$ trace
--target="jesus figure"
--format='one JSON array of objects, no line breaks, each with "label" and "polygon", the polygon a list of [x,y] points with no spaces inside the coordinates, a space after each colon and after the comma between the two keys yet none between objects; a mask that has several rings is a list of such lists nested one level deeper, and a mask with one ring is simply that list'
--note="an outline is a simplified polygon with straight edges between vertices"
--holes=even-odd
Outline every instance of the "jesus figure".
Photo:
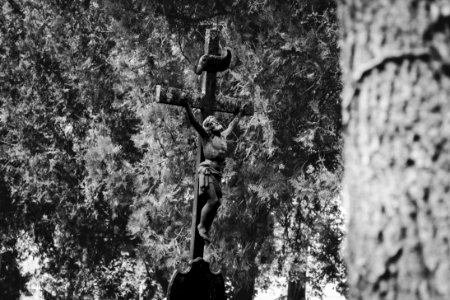
[{"label": "jesus figure", "polygon": [[207,200],[201,211],[201,216],[200,221],[197,227],[199,234],[205,241],[210,242],[209,231],[218,209],[221,204],[222,193],[221,184],[222,173],[225,163],[225,159],[227,151],[227,138],[242,116],[245,106],[241,107],[238,112],[230,123],[227,129],[224,129],[214,116],[209,116],[203,121],[202,126],[195,118],[188,102],[184,101],[184,105],[186,109],[189,120],[192,125],[199,134],[201,138],[201,142],[205,160],[201,162],[198,169],[199,181],[199,196],[206,197]]}]

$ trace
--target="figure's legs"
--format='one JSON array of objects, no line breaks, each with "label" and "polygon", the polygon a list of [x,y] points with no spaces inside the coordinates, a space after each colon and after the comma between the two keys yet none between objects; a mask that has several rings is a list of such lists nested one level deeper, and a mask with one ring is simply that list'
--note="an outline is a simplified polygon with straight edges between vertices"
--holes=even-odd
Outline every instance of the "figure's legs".
[{"label": "figure's legs", "polygon": [[217,196],[214,185],[211,181],[208,186],[207,193],[207,202],[203,207],[201,211],[201,216],[199,225],[197,226],[200,236],[207,241],[210,242],[209,231],[217,211],[221,204],[220,200]]}]

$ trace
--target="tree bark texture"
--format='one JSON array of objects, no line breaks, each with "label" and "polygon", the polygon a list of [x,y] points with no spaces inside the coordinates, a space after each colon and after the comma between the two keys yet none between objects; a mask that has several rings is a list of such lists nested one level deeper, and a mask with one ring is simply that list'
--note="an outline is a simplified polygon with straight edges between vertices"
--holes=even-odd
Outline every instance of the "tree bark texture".
[{"label": "tree bark texture", "polygon": [[349,277],[350,299],[450,299],[450,200],[450,79],[449,74],[450,42],[450,3],[446,0],[397,0],[391,1],[345,0],[340,2],[339,13],[341,36],[341,61],[344,89],[342,94],[345,143],[344,203],[349,213],[347,247],[346,252]]}]

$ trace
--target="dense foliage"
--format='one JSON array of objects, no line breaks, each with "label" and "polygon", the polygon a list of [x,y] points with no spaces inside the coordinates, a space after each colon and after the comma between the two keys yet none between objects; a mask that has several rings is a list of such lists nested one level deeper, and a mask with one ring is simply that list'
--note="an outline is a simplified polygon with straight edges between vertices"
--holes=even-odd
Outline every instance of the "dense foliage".
[{"label": "dense foliage", "polygon": [[[308,280],[318,293],[326,282],[343,282],[345,276],[338,248],[343,235],[338,195],[341,172],[340,157],[339,71],[334,1],[142,1],[10,0],[2,4],[0,19],[0,190],[1,254],[11,253],[10,264],[16,264],[14,243],[25,233],[33,238],[41,263],[41,284],[45,299],[61,299],[94,296],[104,299],[132,299],[139,293],[158,298],[166,292],[169,278],[175,267],[187,263],[196,142],[195,132],[189,127],[184,110],[153,103],[155,85],[161,84],[188,89],[199,89],[200,79],[192,70],[193,63],[202,54],[205,28],[217,25],[222,34],[221,46],[231,47],[234,53],[230,70],[218,75],[218,93],[250,99],[255,107],[255,114],[244,119],[236,130],[225,172],[225,197],[213,230],[213,242],[206,250],[207,259],[226,270],[230,297],[250,300],[256,289],[270,286],[272,275],[285,276],[292,287]],[[16,282],[13,294],[24,288],[25,278],[19,274],[5,277],[1,271],[0,286]],[[219,118],[226,124],[232,117],[223,113]]]}]

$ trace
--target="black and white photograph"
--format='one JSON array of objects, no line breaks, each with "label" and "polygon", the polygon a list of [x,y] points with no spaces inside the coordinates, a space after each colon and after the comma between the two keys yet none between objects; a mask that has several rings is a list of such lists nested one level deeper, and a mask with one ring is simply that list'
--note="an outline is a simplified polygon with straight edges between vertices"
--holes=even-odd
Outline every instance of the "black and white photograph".
[{"label": "black and white photograph", "polygon": [[0,0],[0,300],[450,300],[450,1],[439,0]]}]

